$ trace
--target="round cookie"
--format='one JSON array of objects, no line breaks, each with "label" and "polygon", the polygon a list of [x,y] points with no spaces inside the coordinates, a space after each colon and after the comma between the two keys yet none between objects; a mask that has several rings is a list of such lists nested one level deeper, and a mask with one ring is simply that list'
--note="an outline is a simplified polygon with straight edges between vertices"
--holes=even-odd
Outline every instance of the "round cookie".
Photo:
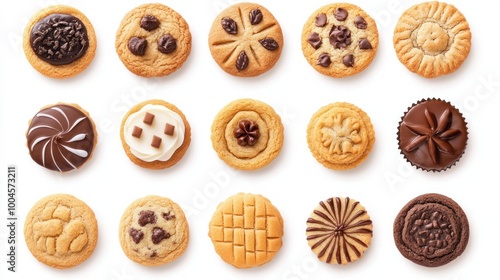
[{"label": "round cookie", "polygon": [[467,57],[470,51],[471,45],[471,32],[467,21],[462,13],[453,5],[441,2],[433,1],[416,4],[405,11],[401,16],[395,28],[393,39],[394,46],[397,56],[400,61],[408,70],[426,78],[432,78],[451,73],[458,69]]},{"label": "round cookie", "polygon": [[348,197],[333,197],[320,202],[307,220],[307,226],[306,233],[308,244],[313,252],[317,255],[318,259],[329,264],[340,264],[344,265],[355,261],[361,258],[370,245],[373,233],[372,231],[373,227],[372,222],[365,208],[357,201]]},{"label": "round cookie", "polygon": [[122,216],[119,227],[119,239],[123,251],[129,259],[137,263],[147,266],[159,266],[170,262],[181,256],[185,251],[188,245],[189,239],[189,229],[187,220],[183,211],[175,202],[168,198],[154,195],[149,195],[136,200],[127,207]]},{"label": "round cookie", "polygon": [[211,129],[211,137],[212,145],[217,154],[225,163],[234,168],[242,170],[255,170],[263,167],[269,164],[277,157],[281,150],[284,138],[284,129],[281,119],[274,109],[265,103],[254,99],[239,99],[233,101],[220,110],[213,122]]},{"label": "round cookie", "polygon": [[375,133],[369,117],[366,113],[356,106],[352,104],[343,102],[337,102],[325,106],[319,109],[312,117],[307,128],[307,142],[311,152],[318,162],[328,168],[335,170],[346,170],[354,168],[363,162],[371,151],[375,141]]},{"label": "round cookie", "polygon": [[77,169],[84,165],[91,157],[97,143],[97,133],[95,125],[88,113],[79,106],[75,104],[58,103],[54,105],[50,105],[43,108],[30,120],[28,129],[26,133],[27,145],[31,158],[38,164],[50,170],[61,172],[65,172]]},{"label": "round cookie", "polygon": [[24,52],[28,60],[32,67],[45,76],[53,78],[68,78],[77,75],[86,69],[92,61],[95,55],[97,44],[94,28],[88,18],[81,12],[73,7],[62,5],[56,5],[47,7],[39,11],[30,19],[23,32],[23,46]]},{"label": "round cookie", "polygon": [[218,205],[209,224],[209,236],[214,246],[216,253],[227,263],[232,265],[237,268],[249,268],[262,265],[271,261],[281,248],[284,224],[280,212],[268,199],[261,195],[245,193],[239,193],[230,197]]},{"label": "round cookie", "polygon": [[468,135],[467,124],[460,111],[448,102],[440,99],[430,98],[423,99],[412,105],[403,116],[399,124],[398,129],[397,136],[399,148],[405,159],[418,169],[427,171],[440,172],[452,167],[458,162],[464,153],[467,145]]},{"label": "round cookie", "polygon": [[186,61],[191,51],[191,43],[192,39],[188,24],[181,15],[169,7],[159,3],[141,4],[127,13],[122,20],[116,34],[115,46],[118,56],[127,69],[138,76],[147,77],[160,77],[169,75],[179,69]]},{"label": "round cookie", "polygon": [[307,61],[315,70],[322,74],[336,78],[340,78],[354,75],[362,71],[370,65],[376,54],[379,42],[377,25],[375,21],[364,11],[359,7],[353,4],[347,3],[332,3],[323,6],[312,13],[304,25],[302,31],[301,42],[303,54]]},{"label": "round cookie", "polygon": [[126,154],[133,163],[144,168],[155,169],[164,169],[175,165],[185,154],[191,142],[191,128],[184,114],[174,105],[162,100],[155,99],[142,102],[132,107],[123,118],[120,129],[120,134],[122,145]]},{"label": "round cookie", "polygon": [[468,243],[469,235],[469,226],[467,217],[463,210],[455,201],[448,197],[440,194],[432,193],[428,193],[416,197],[407,203],[400,211],[395,219],[393,231],[395,244],[397,248],[404,257],[417,264],[428,267],[437,267],[442,266],[454,260],[464,252]]},{"label": "round cookie", "polygon": [[64,269],[74,267],[87,260],[92,254],[96,246],[98,238],[98,225],[94,213],[90,207],[82,201],[72,195],[64,194],[54,194],[41,199],[33,205],[27,215],[24,226],[24,237],[28,248],[34,257],[39,261],[49,266],[60,269]]},{"label": "round cookie", "polygon": [[276,19],[269,10],[258,4],[245,2],[235,4],[227,8],[220,12],[213,22],[210,31],[208,41],[211,54],[216,63],[226,72],[234,76],[243,77],[252,77],[257,76],[269,70],[274,66],[280,57],[283,47],[284,41],[281,27]]}]

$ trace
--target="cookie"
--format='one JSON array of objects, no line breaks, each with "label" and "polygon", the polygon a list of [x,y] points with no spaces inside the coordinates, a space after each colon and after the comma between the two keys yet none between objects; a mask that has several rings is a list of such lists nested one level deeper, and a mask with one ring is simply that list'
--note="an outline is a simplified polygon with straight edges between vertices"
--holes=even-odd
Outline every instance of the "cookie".
[{"label": "cookie", "polygon": [[53,194],[41,199],[33,205],[27,215],[24,226],[24,236],[27,247],[33,256],[39,261],[49,266],[60,269],[66,269],[79,265],[88,259],[93,253],[98,241],[98,224],[94,213],[90,207],[78,198],[68,194]]},{"label": "cookie", "polygon": [[428,267],[437,267],[445,265],[454,260],[462,254],[467,247],[469,236],[469,223],[466,215],[460,206],[452,199],[446,196],[435,193],[428,193],[416,197],[407,203],[400,211],[394,221],[394,239],[396,247],[404,257],[417,264]]},{"label": "cookie", "polygon": [[154,195],[150,195],[138,199],[128,206],[122,216],[119,227],[119,240],[124,253],[131,260],[142,265],[149,266],[159,266],[170,262],[181,256],[185,251],[188,245],[189,239],[189,228],[187,220],[183,211],[175,202],[168,198]]},{"label": "cookie", "polygon": [[231,102],[221,109],[214,119],[211,129],[211,137],[212,145],[218,156],[222,160],[231,167],[242,170],[255,170],[263,167],[269,164],[277,157],[281,150],[284,138],[284,129],[281,119],[274,109],[264,102],[252,99],[239,99]]},{"label": "cookie", "polygon": [[301,43],[303,54],[309,64],[318,72],[325,75],[336,78],[340,78],[355,75],[367,68],[373,60],[376,54],[379,42],[377,25],[375,21],[364,11],[359,7],[353,4],[347,3],[332,3],[323,6],[312,13],[304,25],[302,30]]},{"label": "cookie", "polygon": [[127,13],[122,20],[116,33],[115,48],[120,59],[127,69],[138,76],[147,77],[160,77],[170,75],[181,67],[185,62],[190,54],[192,41],[189,25],[181,15],[169,7],[159,3],[149,3],[138,6]]},{"label": "cookie", "polygon": [[261,195],[246,193],[239,193],[230,197],[223,202],[219,204],[209,224],[209,236],[214,246],[216,253],[227,263],[232,265],[237,268],[249,268],[262,265],[271,261],[278,252],[282,246],[282,240],[284,223],[279,211],[268,199]]},{"label": "cookie", "polygon": [[39,11],[30,19],[23,32],[23,47],[26,57],[33,68],[45,76],[53,78],[68,78],[77,75],[86,69],[91,63],[95,55],[97,44],[94,28],[88,18],[81,12],[73,7],[62,5],[56,5],[47,7]]},{"label": "cookie", "polygon": [[365,112],[353,104],[342,102],[336,102],[325,106],[319,109],[312,117],[307,128],[307,142],[311,152],[317,161],[326,167],[335,170],[346,170],[354,168],[366,160],[373,147],[375,140],[375,132],[369,117]]},{"label": "cookie", "polygon": [[276,64],[280,57],[283,48],[284,42],[281,26],[271,12],[261,5],[253,3],[244,2],[232,5],[220,12],[214,20],[210,30],[208,41],[211,54],[216,63],[226,72],[234,76],[243,77],[252,77],[260,75],[269,70]]},{"label": "cookie", "polygon": [[440,172],[452,167],[458,162],[464,153],[467,145],[468,137],[467,123],[460,111],[448,102],[444,100],[433,98],[423,99],[412,105],[404,114],[398,126],[397,136],[399,148],[405,159],[418,169],[427,171]]},{"label": "cookie", "polygon": [[31,158],[38,164],[52,171],[65,172],[77,169],[84,165],[91,157],[97,143],[97,133],[95,125],[89,114],[78,105],[74,104],[60,103],[44,107],[30,120],[28,129],[26,133],[27,145]]},{"label": "cookie", "polygon": [[132,107],[123,118],[120,129],[120,133],[122,145],[126,154],[133,163],[144,168],[155,169],[164,169],[175,165],[185,154],[191,142],[191,128],[184,114],[174,105],[162,100],[155,99],[142,102]]},{"label": "cookie", "polygon": [[417,4],[411,7],[404,12],[399,19],[394,31],[393,41],[395,50],[398,58],[403,65],[409,70],[425,78],[432,78],[452,73],[460,67],[469,54],[471,46],[471,33],[469,25],[463,14],[453,5],[441,2],[434,1]]},{"label": "cookie", "polygon": [[332,197],[320,202],[311,214],[306,223],[307,225],[306,233],[308,244],[313,252],[317,255],[318,259],[329,264],[340,264],[344,265],[355,261],[361,258],[370,245],[373,233],[372,231],[373,227],[372,222],[365,208],[357,201],[348,197]]}]

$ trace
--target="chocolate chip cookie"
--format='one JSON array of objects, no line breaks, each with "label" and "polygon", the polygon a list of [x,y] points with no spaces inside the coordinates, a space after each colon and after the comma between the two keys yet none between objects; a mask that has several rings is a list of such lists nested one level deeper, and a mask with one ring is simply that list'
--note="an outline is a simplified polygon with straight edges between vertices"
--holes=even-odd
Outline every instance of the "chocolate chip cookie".
[{"label": "chocolate chip cookie", "polygon": [[216,63],[225,71],[232,75],[242,77],[250,77],[257,76],[271,69],[277,62],[281,54],[284,42],[281,28],[278,22],[271,12],[261,5],[253,3],[237,3],[223,10],[215,19],[210,30],[208,41],[211,54]]}]

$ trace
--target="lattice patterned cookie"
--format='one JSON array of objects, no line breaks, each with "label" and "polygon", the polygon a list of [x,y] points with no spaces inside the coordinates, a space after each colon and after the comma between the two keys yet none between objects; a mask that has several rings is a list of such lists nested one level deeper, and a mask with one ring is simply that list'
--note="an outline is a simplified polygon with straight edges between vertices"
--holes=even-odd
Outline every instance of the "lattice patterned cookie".
[{"label": "lattice patterned cookie", "polygon": [[262,265],[272,260],[282,246],[283,226],[283,220],[279,211],[269,200],[261,195],[239,193],[227,199],[218,206],[209,224],[209,236],[213,243],[215,250],[224,261],[238,268],[247,268]]},{"label": "lattice patterned cookie", "polygon": [[395,28],[393,40],[396,53],[399,59],[410,71],[427,78],[432,78],[451,73],[458,69],[467,57],[470,51],[471,45],[471,33],[469,25],[463,14],[453,5],[435,1],[422,3],[413,6],[406,10],[401,16]]}]

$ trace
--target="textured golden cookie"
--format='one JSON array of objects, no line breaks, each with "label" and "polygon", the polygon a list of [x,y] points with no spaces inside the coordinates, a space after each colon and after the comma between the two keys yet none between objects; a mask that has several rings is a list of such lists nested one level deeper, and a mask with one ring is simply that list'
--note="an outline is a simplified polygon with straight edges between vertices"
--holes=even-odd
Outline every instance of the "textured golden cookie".
[{"label": "textured golden cookie", "polygon": [[123,118],[120,129],[120,134],[122,145],[126,154],[132,162],[141,167],[152,169],[162,169],[170,167],[176,164],[185,154],[191,142],[191,127],[184,114],[174,105],[162,100],[155,99],[142,102],[132,107]]},{"label": "textured golden cookie", "polygon": [[369,117],[366,113],[356,106],[352,104],[343,102],[338,102],[324,106],[313,115],[307,128],[307,140],[309,148],[316,160],[328,168],[336,170],[345,170],[354,168],[360,164],[365,160],[372,149],[375,141],[375,133]]},{"label": "textured golden cookie", "polygon": [[417,4],[406,10],[401,16],[395,28],[393,40],[395,50],[399,60],[404,65],[412,72],[427,78],[432,78],[451,73],[458,69],[467,57],[471,47],[471,32],[467,21],[462,13],[453,5],[441,2],[434,1]]},{"label": "textured golden cookie", "polygon": [[183,211],[175,202],[168,198],[154,195],[150,195],[138,199],[128,206],[122,216],[119,227],[119,238],[122,249],[128,258],[137,263],[147,266],[157,266],[165,264],[174,260],[181,256],[187,248],[189,240],[189,229],[187,220]]},{"label": "textured golden cookie", "polygon": [[87,17],[81,12],[73,7],[62,5],[55,5],[43,9],[36,13],[29,21],[24,30],[23,37],[23,48],[26,56],[32,67],[42,74],[49,77],[56,78],[66,78],[74,76],[80,73],[88,67],[94,58],[97,45],[95,32],[91,23]]},{"label": "textured golden cookie", "polygon": [[242,77],[250,77],[257,76],[271,69],[277,62],[281,54],[284,42],[281,28],[278,22],[271,12],[264,7],[258,4],[246,2],[235,4],[223,10],[214,20],[210,31],[208,40],[210,51],[214,60],[223,70],[232,75]]},{"label": "textured golden cookie", "polygon": [[280,213],[272,203],[266,198],[261,195],[242,193],[238,193],[219,204],[209,224],[209,236],[213,243],[215,250],[224,261],[238,268],[248,268],[265,264],[271,260],[281,248],[284,224]]},{"label": "textured golden cookie", "polygon": [[306,222],[307,226],[306,233],[308,244],[320,260],[330,264],[347,264],[355,261],[361,258],[370,245],[373,233],[372,230],[373,226],[369,216],[365,208],[357,201],[348,197],[333,197],[319,203]]},{"label": "textured golden cookie", "polygon": [[265,103],[252,99],[238,99],[228,104],[216,115],[211,128],[211,135],[212,145],[218,156],[230,166],[242,170],[253,170],[258,169],[267,165],[277,157],[282,148],[284,136],[284,129],[281,119],[274,109]]},{"label": "textured golden cookie", "polygon": [[138,76],[149,77],[157,77],[166,76],[178,70],[184,63],[187,59],[191,51],[191,35],[188,24],[181,15],[169,7],[159,3],[150,3],[141,5],[133,9],[126,14],[122,20],[116,34],[115,48],[119,57],[127,69]]},{"label": "textured golden cookie", "polygon": [[364,11],[358,6],[348,3],[332,3],[324,6],[316,10],[308,19],[303,27],[301,39],[303,55],[311,66],[320,73],[331,77],[340,78],[354,75],[362,71],[370,65],[376,54],[379,42],[378,31],[375,21]]},{"label": "textured golden cookie", "polygon": [[96,246],[98,238],[98,225],[94,213],[90,207],[82,201],[72,195],[64,194],[54,194],[41,199],[31,208],[26,218],[24,226],[24,235],[27,246],[34,257],[39,261],[49,266],[60,269],[70,268],[80,264],[89,258],[92,254]]}]

